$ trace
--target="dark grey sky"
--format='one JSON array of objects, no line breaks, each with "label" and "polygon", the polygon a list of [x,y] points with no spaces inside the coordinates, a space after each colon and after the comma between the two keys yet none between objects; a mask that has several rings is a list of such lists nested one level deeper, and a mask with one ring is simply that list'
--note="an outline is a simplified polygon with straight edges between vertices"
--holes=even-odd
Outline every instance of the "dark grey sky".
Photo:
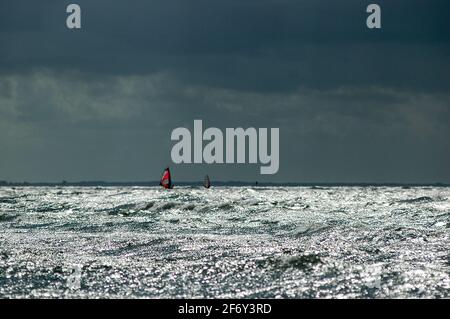
[{"label": "dark grey sky", "polygon": [[[448,1],[399,0],[395,1],[256,0],[146,1],[55,0],[37,1],[1,0],[0,5],[0,179],[16,181],[102,180],[117,181],[158,179],[164,166],[171,164],[175,180],[198,180],[208,172],[213,179],[306,182],[450,182],[450,5]],[[204,126],[231,127],[280,127],[280,171],[272,176],[259,176],[259,165],[172,165],[170,132],[178,126],[193,127],[193,119],[203,119]],[[66,6],[74,1],[82,7],[82,30],[66,29]],[[382,30],[369,30],[366,26],[366,5],[376,3],[382,7]]]}]

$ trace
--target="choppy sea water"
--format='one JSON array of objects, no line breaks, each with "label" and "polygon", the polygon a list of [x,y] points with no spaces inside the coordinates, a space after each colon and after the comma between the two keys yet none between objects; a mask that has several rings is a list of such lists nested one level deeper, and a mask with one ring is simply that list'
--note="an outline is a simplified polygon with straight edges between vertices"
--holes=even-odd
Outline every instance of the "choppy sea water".
[{"label": "choppy sea water", "polygon": [[213,298],[450,298],[450,188],[415,187],[407,189],[399,187],[338,187],[322,188],[300,187],[214,187],[208,190],[188,187],[170,190],[148,187],[0,187],[0,298],[15,298]]}]

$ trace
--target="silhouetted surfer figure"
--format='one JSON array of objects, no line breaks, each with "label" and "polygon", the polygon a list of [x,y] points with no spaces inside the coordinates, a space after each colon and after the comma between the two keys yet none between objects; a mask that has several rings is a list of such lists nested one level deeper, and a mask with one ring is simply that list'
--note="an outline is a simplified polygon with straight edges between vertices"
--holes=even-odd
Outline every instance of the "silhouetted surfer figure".
[{"label": "silhouetted surfer figure", "polygon": [[206,175],[204,180],[204,184],[203,184],[205,188],[210,188],[211,185],[210,180],[208,175]]},{"label": "silhouetted surfer figure", "polygon": [[167,167],[164,171],[162,177],[160,181],[160,186],[161,186],[166,189],[172,189],[174,185],[173,185],[171,177],[170,169]]}]

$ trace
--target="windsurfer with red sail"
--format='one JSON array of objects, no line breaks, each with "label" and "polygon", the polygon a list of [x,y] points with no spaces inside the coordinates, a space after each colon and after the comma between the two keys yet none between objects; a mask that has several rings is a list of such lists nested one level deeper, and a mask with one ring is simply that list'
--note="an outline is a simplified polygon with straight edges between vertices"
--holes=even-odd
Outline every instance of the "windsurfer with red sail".
[{"label": "windsurfer with red sail", "polygon": [[161,186],[166,189],[172,189],[174,185],[173,185],[171,177],[170,169],[167,167],[164,171],[162,177],[160,181],[160,186]]}]

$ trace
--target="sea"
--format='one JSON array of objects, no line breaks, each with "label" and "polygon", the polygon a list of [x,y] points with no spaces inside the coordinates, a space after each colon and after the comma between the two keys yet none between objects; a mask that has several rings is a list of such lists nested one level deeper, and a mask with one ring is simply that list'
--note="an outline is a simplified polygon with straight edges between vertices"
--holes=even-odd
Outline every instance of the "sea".
[{"label": "sea", "polygon": [[177,187],[171,190],[164,190],[157,187],[0,187],[0,298],[450,298],[450,187],[349,187],[243,187]]}]

